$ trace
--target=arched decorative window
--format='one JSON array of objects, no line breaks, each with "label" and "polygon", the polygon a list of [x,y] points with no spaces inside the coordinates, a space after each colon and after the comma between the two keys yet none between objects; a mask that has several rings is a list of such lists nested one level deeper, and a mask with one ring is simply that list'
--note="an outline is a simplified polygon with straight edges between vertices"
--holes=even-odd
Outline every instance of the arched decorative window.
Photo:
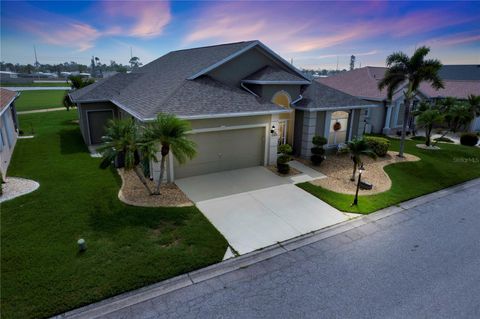
[{"label": "arched decorative window", "polygon": [[291,99],[291,97],[289,93],[283,90],[282,90],[275,93],[271,101],[275,104],[285,107],[290,107]]}]

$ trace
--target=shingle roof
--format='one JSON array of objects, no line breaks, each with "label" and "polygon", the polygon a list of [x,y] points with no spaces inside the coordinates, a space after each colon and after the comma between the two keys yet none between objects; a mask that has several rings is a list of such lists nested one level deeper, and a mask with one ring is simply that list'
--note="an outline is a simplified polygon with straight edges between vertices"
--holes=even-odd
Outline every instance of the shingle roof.
[{"label": "shingle roof", "polygon": [[246,77],[243,81],[248,82],[252,81],[257,82],[257,81],[276,82],[300,82],[304,83],[308,81],[296,75],[276,67],[267,66],[263,68]]},{"label": "shingle roof", "polygon": [[69,94],[75,102],[98,100],[110,100],[129,110],[136,115],[144,119],[153,118],[160,112],[167,112],[183,116],[192,116],[201,114],[232,113],[251,111],[279,111],[284,110],[271,103],[266,103],[239,89],[228,87],[208,78],[202,77],[195,80],[187,80],[188,77],[250,45],[256,41],[242,42],[170,52],[133,72],[129,74],[118,74]]},{"label": "shingle roof", "polygon": [[347,107],[359,107],[366,106],[364,107],[372,106],[372,104],[363,100],[330,87],[321,83],[314,81],[311,85],[307,87],[305,91],[302,93],[303,99],[296,103],[294,107],[298,108],[313,109],[331,109]]},{"label": "shingle roof", "polygon": [[419,91],[431,98],[455,97],[461,99],[467,99],[470,94],[476,95],[480,95],[480,81],[462,81],[448,80],[444,80],[444,88],[437,90],[427,83],[420,83]]},{"label": "shingle roof", "polygon": [[445,65],[440,69],[439,74],[442,79],[447,80],[464,80],[468,81],[472,80],[475,81],[480,81],[480,65]]},{"label": "shingle roof", "polygon": [[11,103],[12,99],[17,95],[17,92],[2,88],[0,88],[0,112]]},{"label": "shingle roof", "polygon": [[387,95],[387,90],[385,89],[380,91],[378,88],[378,82],[383,78],[386,68],[380,67],[364,67],[341,73],[336,75],[324,78],[317,79],[319,82],[341,91],[357,97],[363,97],[361,98],[380,100],[385,99]]}]

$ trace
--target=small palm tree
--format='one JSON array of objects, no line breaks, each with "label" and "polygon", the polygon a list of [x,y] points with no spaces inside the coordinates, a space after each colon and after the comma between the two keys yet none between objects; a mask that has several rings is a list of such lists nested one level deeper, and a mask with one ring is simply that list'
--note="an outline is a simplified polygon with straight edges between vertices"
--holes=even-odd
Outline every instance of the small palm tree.
[{"label": "small palm tree", "polygon": [[362,138],[363,139],[354,139],[347,143],[347,147],[342,150],[342,152],[348,152],[354,164],[352,178],[351,176],[351,181],[355,181],[355,176],[358,166],[362,163],[361,156],[367,156],[376,160],[377,156],[373,150],[371,150],[366,141]]},{"label": "small palm tree", "polygon": [[444,117],[441,112],[437,109],[433,108],[427,108],[427,109],[420,111],[418,115],[417,120],[419,125],[425,128],[426,145],[429,146],[431,145],[431,135],[433,128],[435,124],[441,123]]},{"label": "small palm tree", "polygon": [[405,98],[404,102],[405,108],[403,120],[400,146],[400,150],[398,156],[403,157],[406,132],[412,101],[417,92],[419,85],[423,82],[429,82],[436,90],[444,87],[441,79],[438,74],[438,72],[442,66],[441,62],[436,59],[424,59],[430,51],[429,47],[422,46],[416,50],[411,57],[402,52],[396,52],[388,56],[386,60],[387,68],[384,78],[379,82],[378,86],[380,90],[387,87],[388,95],[388,99],[391,101],[394,91],[402,85],[406,83],[407,89],[404,93]]},{"label": "small palm tree", "polygon": [[[97,149],[102,155],[102,160],[100,167],[104,169],[108,167],[114,163],[121,167],[123,166],[125,170],[134,170],[140,180],[151,195],[152,193],[145,178],[149,173],[146,168],[151,160],[156,161],[155,155],[157,151],[154,143],[145,140],[141,134],[140,129],[133,119],[115,119],[109,121],[106,127],[105,135],[102,139],[105,144]],[[140,162],[144,168],[143,173],[139,167]]]},{"label": "small palm tree", "polygon": [[162,113],[160,113],[155,120],[155,121],[148,123],[145,129],[145,138],[152,143],[156,143],[161,145],[161,167],[160,176],[154,194],[160,194],[160,188],[166,168],[166,159],[171,149],[173,155],[181,164],[192,158],[196,155],[196,144],[187,137],[187,132],[191,130],[189,122],[178,118],[176,116]]},{"label": "small palm tree", "polygon": [[470,107],[473,117],[480,116],[480,95],[474,95],[472,94],[468,96],[468,103]]}]

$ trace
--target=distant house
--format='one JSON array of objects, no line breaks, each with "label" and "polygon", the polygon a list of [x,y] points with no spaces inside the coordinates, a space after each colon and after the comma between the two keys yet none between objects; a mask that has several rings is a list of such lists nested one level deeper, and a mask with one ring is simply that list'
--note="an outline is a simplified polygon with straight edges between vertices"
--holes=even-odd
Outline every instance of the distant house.
[{"label": "distant house", "polygon": [[[356,69],[326,78],[321,78],[317,80],[319,82],[341,91],[355,96],[369,102],[377,104],[382,107],[371,109],[367,118],[367,132],[390,134],[402,128],[404,105],[403,103],[404,99],[403,92],[405,87],[400,87],[394,94],[391,102],[387,102],[387,90],[378,90],[378,82],[383,78],[386,68],[382,67],[374,67],[369,66]],[[428,99],[435,100],[447,97],[453,97],[464,100],[471,94],[480,95],[480,65],[444,65],[438,74],[443,79],[445,88],[438,90],[433,89],[427,82],[420,85],[419,92],[415,99],[418,100]],[[475,131],[480,131],[480,118],[476,118],[472,123],[470,129]]]},{"label": "distant house", "polygon": [[0,89],[0,172],[4,178],[5,178],[10,161],[16,142],[18,134],[18,122],[14,102],[18,95],[16,92],[1,88]]},{"label": "distant house", "polygon": [[[191,138],[197,143],[197,157],[182,166],[171,157],[168,161],[168,180],[220,171],[275,163],[277,156],[277,145],[287,143],[291,144],[296,155],[307,158],[311,155],[312,139],[316,134],[327,138],[329,147],[334,148],[362,134],[364,118],[369,108],[378,106],[312,80],[259,41],[246,41],[170,52],[154,61],[127,74],[120,73],[71,93],[70,98],[77,103],[81,130],[87,145],[101,144],[106,122],[112,118],[125,118],[132,117],[141,122],[151,121],[160,113],[169,113],[190,121],[192,127]],[[152,164],[153,177],[157,179],[159,169],[157,164]]]}]

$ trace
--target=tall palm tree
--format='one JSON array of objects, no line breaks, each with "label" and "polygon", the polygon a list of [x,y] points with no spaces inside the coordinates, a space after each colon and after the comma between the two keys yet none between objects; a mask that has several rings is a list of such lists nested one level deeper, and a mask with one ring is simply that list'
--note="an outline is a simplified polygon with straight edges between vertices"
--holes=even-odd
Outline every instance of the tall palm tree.
[{"label": "tall palm tree", "polygon": [[402,85],[406,84],[406,90],[404,93],[404,103],[405,107],[403,120],[400,146],[400,150],[398,156],[403,157],[406,132],[407,124],[411,108],[412,101],[418,90],[420,83],[424,82],[428,82],[436,89],[444,88],[443,82],[439,76],[438,72],[442,66],[441,62],[436,59],[424,59],[430,51],[430,48],[423,46],[416,50],[411,57],[402,52],[396,52],[388,56],[386,60],[387,68],[384,78],[379,82],[378,86],[380,90],[387,87],[388,99],[391,100],[394,92]]},{"label": "tall palm tree", "polygon": [[114,163],[118,166],[122,167],[126,170],[134,170],[136,174],[149,193],[152,194],[145,178],[148,172],[144,170],[143,173],[138,166],[141,162],[145,168],[152,160],[156,161],[155,155],[157,151],[156,144],[144,139],[140,131],[139,127],[133,119],[115,119],[109,121],[105,129],[105,134],[102,139],[105,144],[97,149],[102,155],[102,160],[100,167],[104,169],[108,167]]},{"label": "tall palm tree", "polygon": [[196,155],[196,144],[187,137],[187,132],[191,130],[189,122],[178,118],[176,116],[168,114],[160,113],[155,120],[155,121],[148,123],[145,129],[145,136],[147,141],[153,142],[161,145],[161,167],[160,176],[154,194],[160,194],[160,188],[166,169],[166,159],[171,149],[173,155],[181,164],[192,158]]},{"label": "tall palm tree", "polygon": [[356,138],[347,143],[347,147],[341,152],[348,152],[354,164],[353,173],[350,181],[355,181],[355,176],[358,166],[362,163],[361,156],[367,156],[376,160],[377,156],[373,150],[368,146],[367,142],[363,139],[358,139]]}]

